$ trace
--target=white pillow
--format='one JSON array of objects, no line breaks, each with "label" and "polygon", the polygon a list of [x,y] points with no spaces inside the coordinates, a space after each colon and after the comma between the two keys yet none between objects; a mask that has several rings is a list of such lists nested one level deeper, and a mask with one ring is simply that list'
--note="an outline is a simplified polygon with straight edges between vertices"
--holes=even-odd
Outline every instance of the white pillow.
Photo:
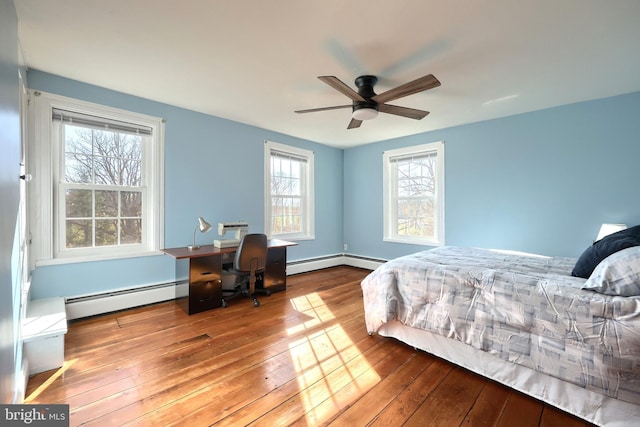
[{"label": "white pillow", "polygon": [[640,296],[640,246],[634,246],[617,252],[609,256],[598,264],[582,288],[592,290],[601,294],[619,296]]}]

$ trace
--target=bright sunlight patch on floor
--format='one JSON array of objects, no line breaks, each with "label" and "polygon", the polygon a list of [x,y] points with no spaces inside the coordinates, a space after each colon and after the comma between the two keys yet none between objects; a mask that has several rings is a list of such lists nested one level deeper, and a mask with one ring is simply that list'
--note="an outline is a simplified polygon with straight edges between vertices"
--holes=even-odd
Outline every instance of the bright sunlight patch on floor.
[{"label": "bright sunlight patch on floor", "polygon": [[63,366],[58,369],[44,382],[27,396],[25,397],[24,402],[27,403],[35,399],[45,390],[58,378],[75,363],[77,359],[72,360],[64,362]]},{"label": "bright sunlight patch on floor", "polygon": [[289,347],[291,358],[297,374],[300,397],[307,414],[307,422],[311,425],[327,420],[344,405],[350,403],[350,396],[358,396],[362,391],[375,385],[380,379],[340,324],[335,321],[335,316],[317,293],[313,293],[291,299],[291,303],[295,309],[303,315],[301,321],[287,329],[289,336],[300,335],[299,339],[292,341]]}]

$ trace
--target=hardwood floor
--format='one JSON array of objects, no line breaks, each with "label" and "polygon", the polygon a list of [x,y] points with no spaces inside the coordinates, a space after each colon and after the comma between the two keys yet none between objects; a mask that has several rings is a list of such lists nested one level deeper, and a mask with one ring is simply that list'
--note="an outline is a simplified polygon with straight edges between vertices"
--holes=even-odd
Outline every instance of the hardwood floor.
[{"label": "hardwood floor", "polygon": [[26,403],[65,403],[70,405],[71,425],[125,425],[129,426],[200,425],[296,425],[457,426],[461,425],[534,426],[583,426],[587,424],[554,408],[394,340],[368,335],[364,326],[362,299],[359,283],[369,271],[348,267],[338,267],[289,277],[287,291],[260,297],[261,306],[255,309],[249,299],[233,299],[228,307],[188,316],[173,301],[73,322],[65,338],[65,364],[62,368],[35,375],[29,380]]}]

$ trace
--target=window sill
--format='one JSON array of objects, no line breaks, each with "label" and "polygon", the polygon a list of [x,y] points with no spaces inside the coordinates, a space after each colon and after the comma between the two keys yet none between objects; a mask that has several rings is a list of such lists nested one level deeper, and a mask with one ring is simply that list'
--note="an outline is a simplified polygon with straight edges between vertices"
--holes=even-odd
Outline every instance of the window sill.
[{"label": "window sill", "polygon": [[159,251],[148,251],[124,254],[102,255],[76,257],[60,258],[56,258],[45,260],[39,260],[35,262],[35,266],[38,267],[56,265],[72,264],[86,262],[93,262],[120,259],[136,258],[143,257],[164,255],[164,252],[157,250]]},{"label": "window sill", "polygon": [[290,241],[300,241],[311,240],[315,240],[315,235],[310,236],[290,235],[273,235],[268,238],[272,239],[276,239]]},{"label": "window sill", "polygon": [[408,239],[394,238],[384,238],[383,241],[386,242],[397,243],[417,245],[424,246],[437,247],[444,246],[444,242],[429,240]]}]

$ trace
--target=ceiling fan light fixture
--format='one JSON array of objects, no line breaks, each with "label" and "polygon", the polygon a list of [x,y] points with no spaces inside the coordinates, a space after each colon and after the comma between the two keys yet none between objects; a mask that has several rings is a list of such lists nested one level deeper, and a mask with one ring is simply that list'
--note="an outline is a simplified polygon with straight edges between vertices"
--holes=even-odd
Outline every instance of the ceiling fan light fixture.
[{"label": "ceiling fan light fixture", "polygon": [[369,120],[375,118],[378,114],[378,110],[374,108],[368,107],[362,107],[364,108],[354,109],[352,115],[353,119],[360,120]]}]

